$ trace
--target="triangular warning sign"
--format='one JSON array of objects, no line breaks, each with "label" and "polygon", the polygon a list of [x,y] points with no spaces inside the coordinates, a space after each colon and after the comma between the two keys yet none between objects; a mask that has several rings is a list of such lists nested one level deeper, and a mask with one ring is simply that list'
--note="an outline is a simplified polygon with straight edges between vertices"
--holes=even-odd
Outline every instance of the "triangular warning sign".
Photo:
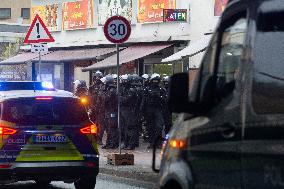
[{"label": "triangular warning sign", "polygon": [[25,38],[24,43],[40,43],[49,42],[53,42],[55,41],[51,34],[45,25],[42,20],[37,13],[27,33]]}]

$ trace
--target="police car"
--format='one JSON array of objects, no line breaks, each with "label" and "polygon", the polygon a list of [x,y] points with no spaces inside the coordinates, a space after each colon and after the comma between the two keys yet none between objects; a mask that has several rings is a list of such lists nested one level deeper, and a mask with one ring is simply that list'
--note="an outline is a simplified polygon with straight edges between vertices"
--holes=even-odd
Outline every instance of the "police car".
[{"label": "police car", "polygon": [[75,189],[94,189],[96,182],[96,178],[99,168],[99,154],[96,140],[97,126],[91,122],[86,111],[83,100],[66,91],[54,90],[49,83],[41,82],[0,82],[0,164],[0,183],[8,183],[27,180],[33,180],[40,185],[47,185],[52,181],[62,181],[70,183],[74,182]]}]

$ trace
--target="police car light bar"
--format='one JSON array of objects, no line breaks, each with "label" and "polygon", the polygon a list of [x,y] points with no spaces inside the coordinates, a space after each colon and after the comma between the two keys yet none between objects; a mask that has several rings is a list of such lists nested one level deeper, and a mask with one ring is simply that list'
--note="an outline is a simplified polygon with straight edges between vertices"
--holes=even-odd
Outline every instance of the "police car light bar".
[{"label": "police car light bar", "polygon": [[8,81],[6,82],[0,82],[0,91],[4,91],[19,90],[46,90],[50,91],[51,90],[56,90],[51,82],[45,82],[47,81],[42,82],[36,81]]},{"label": "police car light bar", "polygon": [[51,82],[43,81],[42,83],[42,87],[48,89],[54,89],[54,87],[52,83]]}]

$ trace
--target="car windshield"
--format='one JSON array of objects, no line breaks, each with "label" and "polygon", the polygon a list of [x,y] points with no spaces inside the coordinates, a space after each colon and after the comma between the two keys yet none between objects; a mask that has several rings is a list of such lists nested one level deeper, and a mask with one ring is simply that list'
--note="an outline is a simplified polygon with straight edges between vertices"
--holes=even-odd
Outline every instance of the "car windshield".
[{"label": "car windshield", "polygon": [[259,15],[257,27],[258,31],[256,36],[255,49],[255,68],[254,72],[253,93],[253,102],[254,108],[257,113],[284,113],[284,71],[283,67],[284,57],[284,25],[283,21],[284,17],[284,11],[273,12],[263,13]]},{"label": "car windshield", "polygon": [[70,125],[81,124],[87,120],[88,120],[87,114],[83,106],[78,99],[70,98],[43,98],[39,99],[31,98],[21,98],[10,100],[3,102],[3,109],[2,120],[8,121],[14,123],[18,125],[46,125],[50,124],[55,125]]}]

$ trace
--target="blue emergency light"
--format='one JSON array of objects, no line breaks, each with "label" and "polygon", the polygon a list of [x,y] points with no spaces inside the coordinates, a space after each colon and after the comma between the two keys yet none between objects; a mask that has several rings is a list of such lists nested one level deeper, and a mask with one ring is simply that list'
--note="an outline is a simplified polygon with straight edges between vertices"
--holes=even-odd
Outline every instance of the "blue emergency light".
[{"label": "blue emergency light", "polygon": [[4,91],[19,90],[51,90],[55,90],[53,84],[51,82],[47,82],[29,81],[8,81],[6,82],[0,82],[0,91]]}]

